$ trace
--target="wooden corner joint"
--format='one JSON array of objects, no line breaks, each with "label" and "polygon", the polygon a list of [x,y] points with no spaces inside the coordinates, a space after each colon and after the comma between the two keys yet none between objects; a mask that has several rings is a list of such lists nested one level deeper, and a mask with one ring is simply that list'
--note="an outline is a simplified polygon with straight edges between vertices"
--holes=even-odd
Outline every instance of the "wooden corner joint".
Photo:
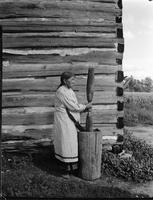
[{"label": "wooden corner joint", "polygon": [[116,126],[119,130],[120,129],[124,128],[124,118],[122,117],[118,117],[117,120]]}]

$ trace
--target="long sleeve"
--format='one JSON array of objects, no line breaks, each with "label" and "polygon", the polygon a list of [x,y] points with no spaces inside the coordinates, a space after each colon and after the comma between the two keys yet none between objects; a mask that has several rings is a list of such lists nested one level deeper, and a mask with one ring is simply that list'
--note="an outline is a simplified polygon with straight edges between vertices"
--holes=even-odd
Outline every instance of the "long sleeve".
[{"label": "long sleeve", "polygon": [[57,98],[61,101],[63,105],[67,107],[70,111],[76,112],[80,112],[84,110],[86,107],[85,105],[81,104],[78,103],[76,99],[76,98],[73,97],[71,93],[65,90],[61,89],[57,91],[56,94]]}]

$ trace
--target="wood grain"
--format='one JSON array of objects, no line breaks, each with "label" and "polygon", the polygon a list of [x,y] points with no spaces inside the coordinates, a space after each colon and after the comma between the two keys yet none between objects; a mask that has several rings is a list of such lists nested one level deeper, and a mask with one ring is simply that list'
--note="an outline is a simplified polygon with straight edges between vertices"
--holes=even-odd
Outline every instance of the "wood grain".
[{"label": "wood grain", "polygon": [[[54,115],[54,108],[50,107],[23,107],[21,108],[13,108],[3,109],[2,114],[2,124],[5,125],[37,125],[35,124],[42,125],[46,125],[51,124],[53,123]],[[117,107],[116,105],[98,106],[100,105],[96,106],[93,106],[93,123],[116,123],[117,119],[117,116],[119,112],[117,112]],[[84,123],[85,123],[86,114],[85,113],[81,115],[81,122]],[[123,116],[123,114],[121,111],[120,114],[121,112]]]},{"label": "wood grain", "polygon": [[13,51],[4,52],[3,55],[3,59],[4,61],[8,61],[10,63],[22,63],[31,64],[35,63],[44,64],[66,63],[81,62],[92,62],[105,65],[116,65],[116,59],[118,56],[121,60],[122,58],[122,54],[118,54],[115,49],[95,49],[81,48],[78,48],[74,49],[57,49],[49,51],[43,50],[45,51],[34,52],[33,50],[33,54],[29,54],[32,52],[25,51],[17,52],[20,54],[15,54],[15,52]]},{"label": "wood grain", "polygon": [[90,20],[87,18],[83,19],[85,18],[80,19],[74,18],[72,21],[71,18],[26,18],[22,17],[24,18],[0,19],[0,24],[5,27],[8,26],[25,26],[26,23],[26,26],[46,26],[52,26],[56,25],[61,26],[79,25],[84,26],[84,25],[86,26],[90,25],[91,26],[113,26],[116,24],[115,21],[115,15],[114,17],[110,19],[106,19],[102,18],[100,19],[90,19]]},{"label": "wood grain", "polygon": [[[16,137],[28,137],[33,139],[37,139],[48,138],[52,140],[53,140],[53,124],[49,125],[2,125],[2,138],[8,136],[9,136],[10,139]],[[123,129],[117,129],[115,123],[113,124],[93,124],[94,128],[98,128],[103,136],[112,136],[119,135],[117,134],[123,135]]]},{"label": "wood grain", "polygon": [[[3,32],[6,33],[29,33],[27,32],[31,33],[35,32],[39,33],[56,32],[63,32],[88,33],[109,33],[107,34],[116,33],[116,28],[116,24],[112,24],[109,26],[105,25],[97,26],[96,25],[92,26],[90,24],[86,25],[74,25],[76,24],[70,25],[56,25],[44,24],[42,21],[42,23],[31,26],[29,22],[29,24],[25,23],[23,23],[19,25],[19,24],[20,23],[11,25],[11,24],[6,26],[4,22],[3,25]],[[120,25],[117,25],[120,29],[121,28]],[[1,22],[2,24],[2,21]]]},{"label": "wood grain", "polygon": [[100,178],[101,174],[101,163],[102,145],[102,136],[100,132],[79,132],[78,136],[79,150],[80,164],[79,171],[81,178],[92,181],[93,180]]},{"label": "wood grain", "polygon": [[[3,79],[3,92],[7,91],[11,91],[10,92],[15,90],[18,91],[49,91],[47,92],[55,91],[57,88],[60,82],[60,77],[46,77],[48,78],[43,78],[37,79],[33,78],[13,79]],[[114,90],[115,87],[121,83],[115,83],[115,75],[96,75],[95,78],[95,91],[106,91],[107,88],[110,91]],[[87,80],[87,77],[82,75],[78,76],[76,76],[75,81],[74,90],[79,91],[85,91],[86,84]]]},{"label": "wood grain", "polygon": [[[17,107],[43,107],[54,106],[54,93],[43,92],[43,93],[20,93],[11,92],[13,93],[8,92],[10,93],[3,93],[2,96],[2,108]],[[122,96],[121,98],[116,96],[115,90],[113,91],[95,91],[94,94],[93,100],[93,104],[102,104],[107,105],[112,104],[116,104],[118,100],[119,101],[122,102],[123,100]],[[76,96],[77,96],[79,102],[84,104],[87,103],[86,98],[86,96],[84,92],[76,92]]]},{"label": "wood grain", "polygon": [[35,35],[33,34],[26,36],[19,34],[15,34],[15,37],[12,33],[8,35],[5,34],[3,38],[3,47],[6,48],[50,48],[61,47],[65,48],[68,47],[72,48],[77,47],[88,47],[115,48],[116,39],[115,38],[115,34],[111,35],[110,34],[110,38],[105,36],[101,37],[91,36],[86,35],[86,37],[82,35],[83,36],[76,35],[76,37],[68,35],[63,36],[57,35],[59,36],[54,36],[51,34],[41,34],[43,35],[37,34]]},{"label": "wood grain", "polygon": [[[0,9],[1,7],[0,13],[1,13],[0,17],[3,18],[8,18],[13,17],[11,18],[18,17],[40,17],[45,18],[43,17],[58,18],[72,18],[75,14],[75,12],[78,12],[83,11],[83,13],[87,13],[88,17],[90,17],[90,11],[95,12],[100,12],[101,15],[107,13],[109,13],[110,16],[114,14],[119,15],[121,11],[120,10],[117,6],[116,4],[109,2],[102,2],[77,0],[78,1],[59,0],[41,1],[43,0],[37,1],[32,0],[16,1],[16,0],[12,2],[11,0],[10,1],[0,2]],[[76,14],[79,18],[80,13],[76,13]]]},{"label": "wood grain", "polygon": [[8,61],[4,61],[3,64],[3,79],[8,78],[18,78],[33,77],[37,77],[46,76],[44,77],[50,76],[61,75],[62,72],[67,71],[71,71],[77,75],[86,74],[88,73],[88,68],[90,67],[94,67],[95,70],[95,74],[113,74],[119,70],[120,70],[123,68],[119,65],[102,65],[95,62],[81,62],[63,63],[43,64],[36,64],[34,63],[30,64],[23,63],[25,64],[16,63],[12,63]]}]

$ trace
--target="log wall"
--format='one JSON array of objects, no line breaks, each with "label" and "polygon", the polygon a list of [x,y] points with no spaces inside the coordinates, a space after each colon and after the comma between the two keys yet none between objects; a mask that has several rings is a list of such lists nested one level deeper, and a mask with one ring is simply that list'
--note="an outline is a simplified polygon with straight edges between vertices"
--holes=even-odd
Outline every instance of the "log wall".
[{"label": "log wall", "polygon": [[[3,67],[2,120],[2,134],[20,135],[35,138],[43,137],[52,138],[52,131],[54,107],[54,94],[59,82],[59,77],[62,72],[67,70],[72,71],[76,74],[76,84],[74,88],[80,103],[86,103],[86,87],[88,68],[95,67],[95,91],[93,100],[94,126],[102,130],[103,135],[114,135],[123,131],[123,126],[122,122],[123,116],[123,109],[118,108],[119,102],[123,102],[122,91],[123,86],[122,77],[120,77],[118,71],[122,71],[122,63],[124,47],[124,43],[122,27],[122,1],[118,0],[28,0],[4,0],[0,2],[0,22],[3,32]],[[82,113],[81,122],[85,124],[85,114]]]}]

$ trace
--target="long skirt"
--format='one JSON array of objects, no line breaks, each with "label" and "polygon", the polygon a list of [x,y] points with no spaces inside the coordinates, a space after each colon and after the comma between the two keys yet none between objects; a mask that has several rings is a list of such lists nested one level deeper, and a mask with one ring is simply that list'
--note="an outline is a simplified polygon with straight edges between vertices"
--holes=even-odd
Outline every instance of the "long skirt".
[{"label": "long skirt", "polygon": [[[66,112],[55,112],[54,117],[54,148],[55,154],[55,158],[64,163],[70,164],[74,163],[78,162],[78,141],[77,130],[74,124],[74,123],[69,117]],[[72,165],[68,165],[70,166]],[[70,168],[72,167],[68,167]]]}]

